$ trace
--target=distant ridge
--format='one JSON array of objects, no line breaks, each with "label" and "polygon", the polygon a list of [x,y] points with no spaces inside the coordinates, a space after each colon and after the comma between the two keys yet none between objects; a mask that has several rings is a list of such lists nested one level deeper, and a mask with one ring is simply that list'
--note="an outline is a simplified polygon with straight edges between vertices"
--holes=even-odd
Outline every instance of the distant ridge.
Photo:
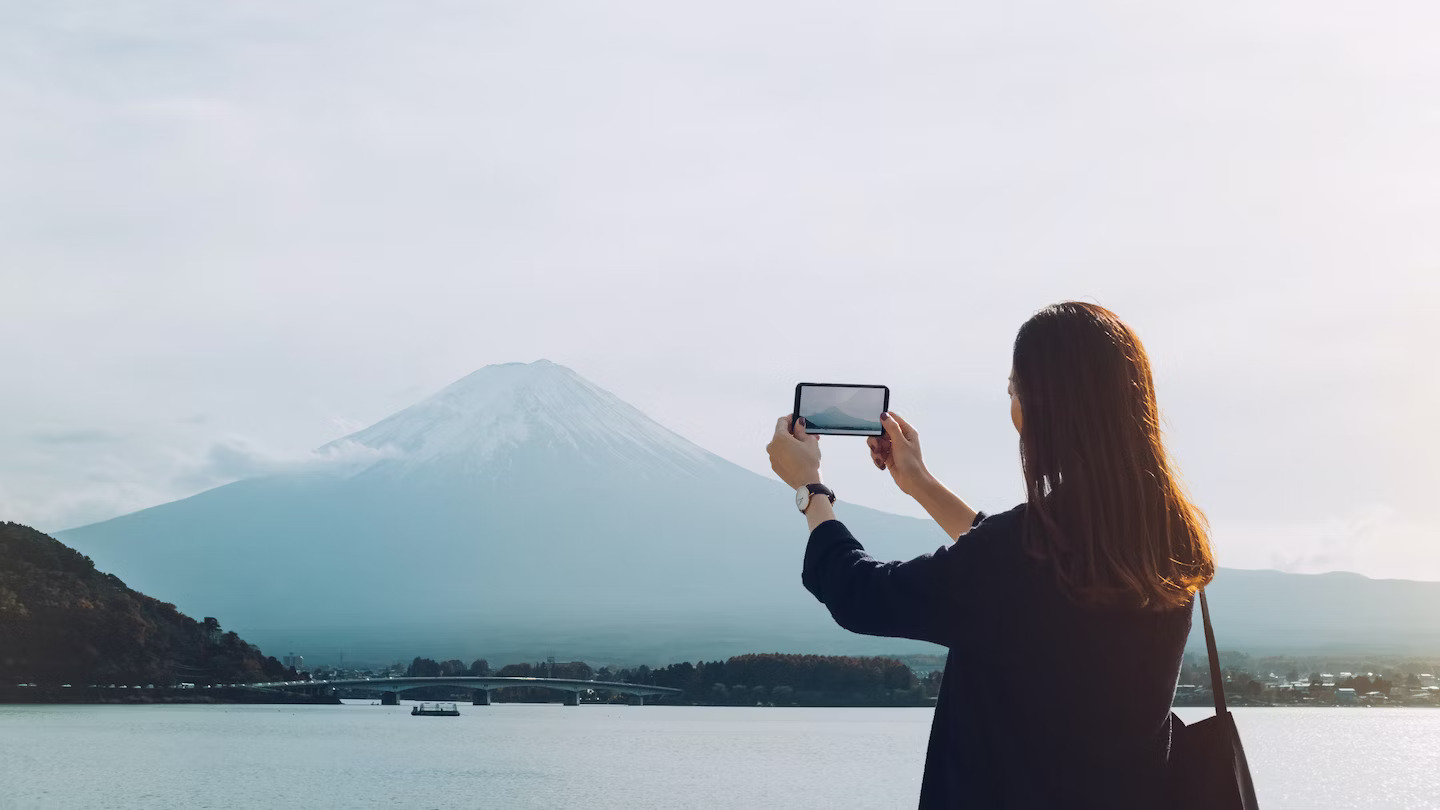
[{"label": "distant ridge", "polygon": [[[806,532],[785,486],[712,455],[565,367],[543,361],[486,366],[410,407],[320,449],[365,448],[352,466],[243,480],[174,502],[62,533],[60,537],[142,590],[165,594],[191,614],[219,616],[267,648],[293,650],[319,661],[344,651],[348,660],[399,660],[437,649],[460,658],[565,656],[661,663],[763,650],[846,654],[896,653],[937,650],[919,642],[858,636],[839,629],[798,581]],[[1336,647],[1408,653],[1440,651],[1440,584],[1225,570],[1210,589],[1217,630],[1226,649],[1319,651]],[[948,542],[935,524],[841,503],[840,514],[877,558],[911,558]]]}]

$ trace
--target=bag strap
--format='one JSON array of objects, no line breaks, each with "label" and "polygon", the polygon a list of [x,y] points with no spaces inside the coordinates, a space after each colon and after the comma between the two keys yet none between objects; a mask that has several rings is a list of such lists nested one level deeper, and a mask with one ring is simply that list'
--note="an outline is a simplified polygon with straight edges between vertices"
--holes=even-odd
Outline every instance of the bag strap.
[{"label": "bag strap", "polygon": [[1199,597],[1210,665],[1210,669],[1215,706],[1217,716],[1228,713],[1224,691],[1223,678],[1220,667],[1218,653],[1208,607],[1208,602],[1203,588],[1199,593]]}]

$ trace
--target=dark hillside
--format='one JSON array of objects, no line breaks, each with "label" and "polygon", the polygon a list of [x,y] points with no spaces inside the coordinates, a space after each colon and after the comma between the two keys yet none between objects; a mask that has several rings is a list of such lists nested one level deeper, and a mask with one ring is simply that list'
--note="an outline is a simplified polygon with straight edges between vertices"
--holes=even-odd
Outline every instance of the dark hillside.
[{"label": "dark hillside", "polygon": [[25,525],[0,522],[0,685],[31,681],[40,685],[114,683],[172,685],[180,682],[207,683],[277,680],[293,677],[293,672],[232,633],[223,633],[214,618],[199,623],[179,612],[174,606],[129,589],[118,577],[97,571],[90,558]]}]

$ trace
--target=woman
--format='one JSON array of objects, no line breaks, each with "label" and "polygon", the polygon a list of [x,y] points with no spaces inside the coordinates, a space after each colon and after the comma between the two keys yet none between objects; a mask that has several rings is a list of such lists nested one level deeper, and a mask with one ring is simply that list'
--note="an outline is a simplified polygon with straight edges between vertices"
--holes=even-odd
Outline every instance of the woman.
[{"label": "woman", "polygon": [[832,498],[811,496],[821,482],[819,440],[783,417],[768,449],[774,471],[795,489],[811,530],[801,579],[841,626],[858,633],[914,638],[950,648],[932,727],[920,800],[921,807],[1014,808],[1139,808],[1160,806],[1170,738],[1170,708],[1190,623],[1192,597],[1215,573],[1204,517],[1183,492],[1163,445],[1149,362],[1137,336],[1109,310],[1071,301],[1043,309],[1022,326],[1014,343],[1010,388],[1012,421],[1019,434],[1026,503],[991,517],[976,512],[926,471],[916,430],[894,413],[883,416],[885,437],[870,440],[870,457],[956,541],[908,562],[877,562],[833,515]]}]

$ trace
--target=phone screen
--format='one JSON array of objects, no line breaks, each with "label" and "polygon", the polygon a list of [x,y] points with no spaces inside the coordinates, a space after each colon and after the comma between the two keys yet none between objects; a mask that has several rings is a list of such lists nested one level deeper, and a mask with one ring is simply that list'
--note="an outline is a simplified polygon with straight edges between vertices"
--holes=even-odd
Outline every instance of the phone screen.
[{"label": "phone screen", "polygon": [[796,388],[794,416],[804,418],[808,434],[878,436],[883,435],[881,416],[888,409],[889,389],[882,385],[855,385],[800,383]]}]

